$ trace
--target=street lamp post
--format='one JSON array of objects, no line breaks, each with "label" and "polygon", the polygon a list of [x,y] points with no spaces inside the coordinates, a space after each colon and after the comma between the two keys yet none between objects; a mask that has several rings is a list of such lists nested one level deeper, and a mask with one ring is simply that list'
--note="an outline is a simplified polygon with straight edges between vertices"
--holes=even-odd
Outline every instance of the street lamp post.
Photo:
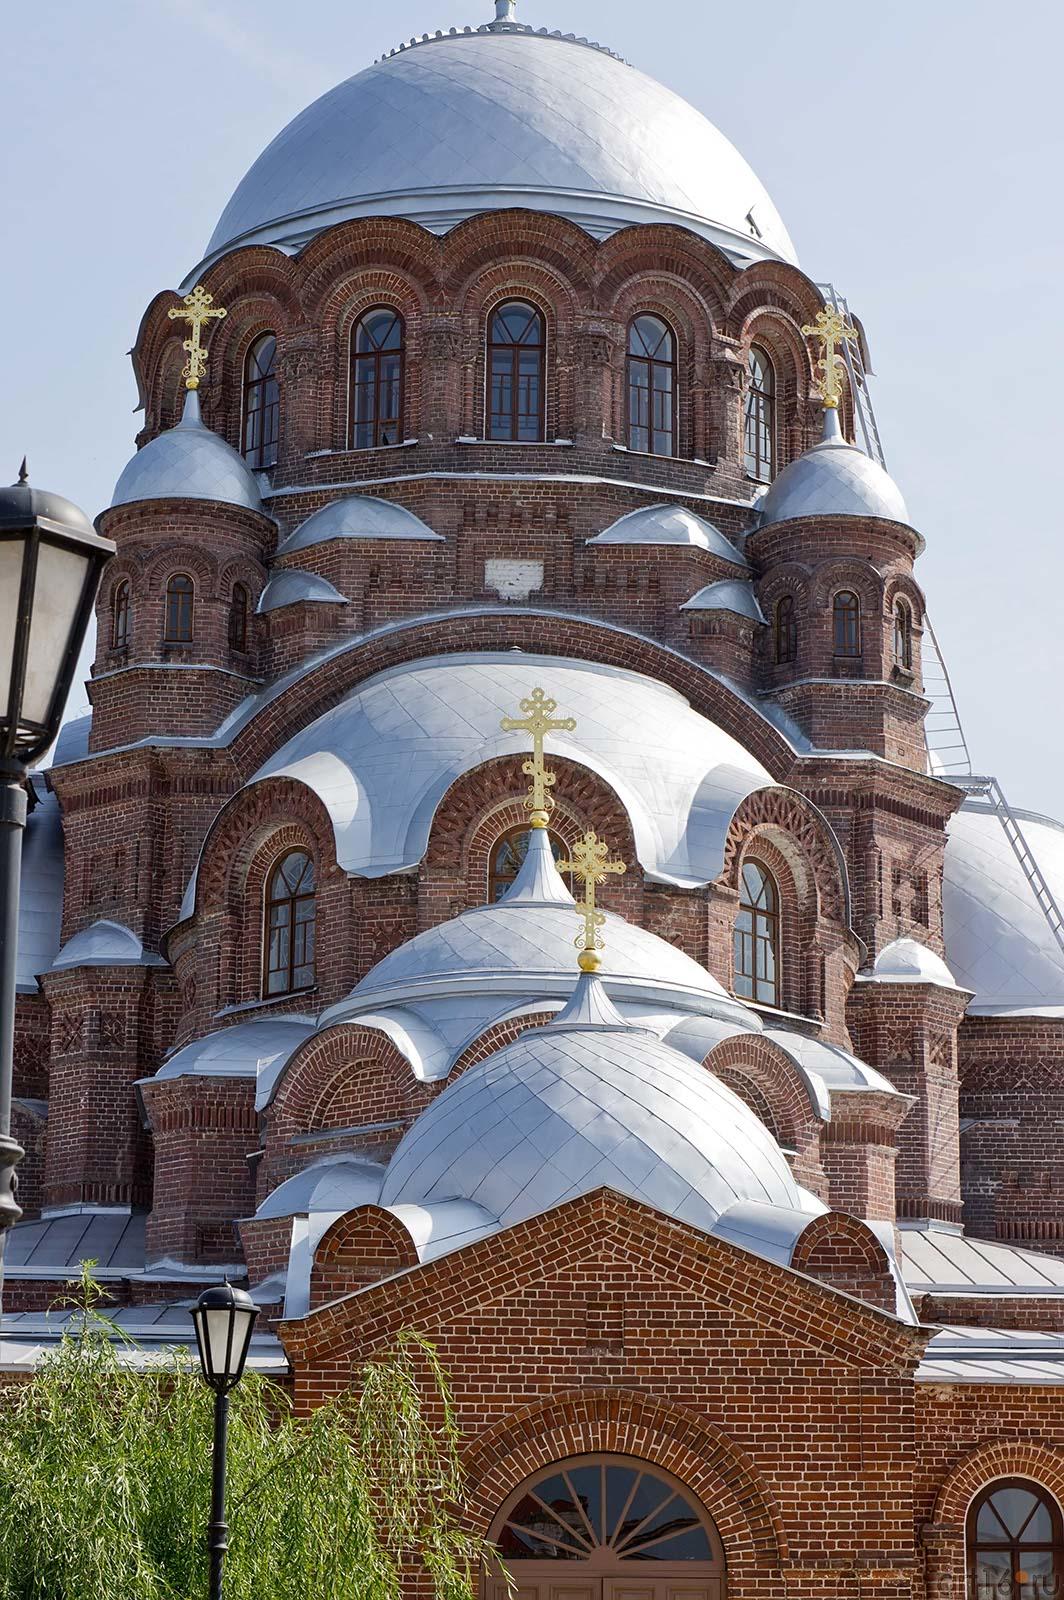
[{"label": "street lamp post", "polygon": [[241,1378],[259,1308],[247,1293],[227,1283],[204,1290],[192,1312],[202,1372],[205,1382],[215,1392],[211,1516],[207,1539],[210,1556],[209,1600],[222,1600],[222,1579],[224,1559],[228,1546],[228,1529],[226,1519],[226,1464],[229,1394]]},{"label": "street lamp post", "polygon": [[98,536],[84,513],[63,497],[30,486],[24,460],[17,483],[0,490],[0,1295],[3,1282],[3,1246],[6,1232],[18,1219],[16,1164],[24,1152],[10,1135],[16,986],[16,953],[22,836],[27,815],[26,768],[46,751],[56,736],[96,596],[102,566],[115,550],[114,544]]}]

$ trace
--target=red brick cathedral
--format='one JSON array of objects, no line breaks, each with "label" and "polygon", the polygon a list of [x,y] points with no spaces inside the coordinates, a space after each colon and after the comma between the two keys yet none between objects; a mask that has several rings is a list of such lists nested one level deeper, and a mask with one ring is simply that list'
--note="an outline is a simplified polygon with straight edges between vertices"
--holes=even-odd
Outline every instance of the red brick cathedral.
[{"label": "red brick cathedral", "polygon": [[98,527],[117,547],[99,596],[91,717],[69,725],[35,791],[24,862],[16,1091],[24,1216],[8,1247],[6,1363],[31,1363],[55,1332],[42,1313],[78,1260],[89,1256],[142,1349],[189,1336],[188,1302],[224,1274],[246,1283],[264,1310],[254,1355],[310,1407],[405,1327],[428,1335],[453,1377],[475,1526],[499,1542],[526,1600],[738,1600],[827,1595],[1052,1600],[1064,1576],[1064,948],[1064,834],[1055,822],[1009,813],[996,787],[927,747],[938,663],[914,566],[924,544],[885,465],[868,393],[866,335],[834,290],[807,277],[769,196],[737,151],[699,112],[599,44],[527,25],[501,0],[495,20],[415,39],[321,97],[276,137],[237,186],[199,265],[145,310],[133,351],[144,425]]}]

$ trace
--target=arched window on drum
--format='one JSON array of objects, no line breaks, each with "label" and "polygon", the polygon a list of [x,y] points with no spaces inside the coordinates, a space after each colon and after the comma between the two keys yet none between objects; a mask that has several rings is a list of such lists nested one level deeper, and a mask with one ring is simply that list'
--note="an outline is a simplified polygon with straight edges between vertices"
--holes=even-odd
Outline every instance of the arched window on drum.
[{"label": "arched window on drum", "polygon": [[315,978],[316,884],[314,863],[304,850],[289,851],[275,864],[267,879],[263,961],[263,994],[266,998],[305,990],[313,986]]},{"label": "arched window on drum", "polygon": [[1059,1600],[1064,1572],[1064,1522],[1057,1502],[1034,1482],[1018,1478],[997,1481],[984,1488],[973,1500],[967,1516],[966,1537],[969,1600]]},{"label": "arched window on drum", "polygon": [[744,446],[745,470],[748,477],[759,482],[771,482],[776,473],[776,384],[774,368],[766,352],[756,346],[751,348],[748,356],[744,424]]},{"label": "arched window on drum", "polygon": [[395,309],[378,307],[359,318],[352,335],[351,420],[351,444],[356,450],[400,444],[403,438],[405,370],[405,326],[402,316]]},{"label": "arched window on drum", "polygon": [[675,337],[667,324],[658,317],[644,315],[634,319],[629,328],[627,362],[628,413],[627,420],[627,442],[629,450],[668,456],[675,455],[676,377]]},{"label": "arched window on drum", "polygon": [[274,333],[266,333],[257,339],[249,349],[245,362],[244,379],[242,452],[249,466],[255,470],[265,470],[275,465],[278,457],[279,423],[279,388],[276,369],[277,344]]},{"label": "arched window on drum", "polygon": [[780,898],[776,881],[766,867],[754,859],[748,859],[743,865],[740,885],[739,906],[734,929],[733,946],[733,991],[737,996],[773,1007],[780,1006]]},{"label": "arched window on drum", "polygon": [[545,424],[545,377],[546,337],[543,315],[534,307],[521,301],[511,301],[500,306],[491,314],[488,338],[488,437],[495,441],[534,442],[543,440]]}]

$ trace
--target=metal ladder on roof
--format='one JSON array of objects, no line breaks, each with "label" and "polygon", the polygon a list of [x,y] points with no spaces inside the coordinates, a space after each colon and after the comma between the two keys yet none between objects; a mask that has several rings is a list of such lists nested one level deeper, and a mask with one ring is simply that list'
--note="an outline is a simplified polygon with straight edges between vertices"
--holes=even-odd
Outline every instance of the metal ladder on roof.
[{"label": "metal ladder on roof", "polygon": [[971,759],[952,688],[950,677],[929,616],[924,615],[921,656],[923,691],[930,704],[923,724],[931,774],[959,783],[973,772]]},{"label": "metal ladder on roof", "polygon": [[993,776],[970,774],[949,779],[971,796],[985,799],[997,817],[1006,835],[1060,949],[1064,952],[1064,913],[1042,873],[1017,819],[1009,805],[999,783]]},{"label": "metal ladder on roof", "polygon": [[[881,438],[871,398],[861,342],[844,339],[842,345],[857,420],[864,443],[865,452],[885,469],[886,465]],[[816,285],[827,303],[833,306],[850,324],[855,325],[845,297],[838,292],[834,285],[829,282]]]}]

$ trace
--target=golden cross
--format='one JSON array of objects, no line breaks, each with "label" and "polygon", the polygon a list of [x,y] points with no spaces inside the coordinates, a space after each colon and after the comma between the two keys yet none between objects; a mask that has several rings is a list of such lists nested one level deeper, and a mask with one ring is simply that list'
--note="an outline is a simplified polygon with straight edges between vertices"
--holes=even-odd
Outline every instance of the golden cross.
[{"label": "golden cross", "polygon": [[169,319],[185,319],[191,326],[191,337],[183,342],[183,347],[190,357],[182,372],[188,390],[196,390],[206,371],[207,357],[200,339],[201,328],[210,320],[224,318],[227,314],[226,309],[213,307],[213,296],[200,285],[196,285],[192,291],[184,297],[182,306],[170,308],[168,312]]},{"label": "golden cross", "polygon": [[574,718],[551,719],[558,702],[547,697],[544,690],[537,687],[520,704],[523,718],[503,717],[500,726],[503,731],[521,730],[531,734],[533,742],[533,755],[522,764],[522,771],[533,778],[532,786],[524,803],[530,814],[530,825],[534,828],[546,828],[554,802],[548,791],[556,783],[556,775],[544,767],[543,741],[546,734],[553,731],[573,731],[577,725]]},{"label": "golden cross", "polygon": [[559,872],[568,872],[582,879],[584,884],[584,900],[577,905],[584,923],[583,930],[574,941],[580,950],[578,965],[583,972],[595,972],[602,963],[598,953],[603,947],[603,942],[597,931],[605,922],[605,914],[596,908],[596,886],[605,882],[608,875],[626,872],[625,862],[609,860],[609,846],[590,830],[572,847],[570,860],[556,862]]},{"label": "golden cross", "polygon": [[836,345],[844,348],[847,341],[857,342],[857,331],[834,306],[826,306],[818,314],[814,324],[803,326],[802,333],[821,340],[822,352],[817,368],[820,374],[820,395],[825,409],[838,409],[843,389],[840,375],[845,365],[843,358],[836,353]]}]

